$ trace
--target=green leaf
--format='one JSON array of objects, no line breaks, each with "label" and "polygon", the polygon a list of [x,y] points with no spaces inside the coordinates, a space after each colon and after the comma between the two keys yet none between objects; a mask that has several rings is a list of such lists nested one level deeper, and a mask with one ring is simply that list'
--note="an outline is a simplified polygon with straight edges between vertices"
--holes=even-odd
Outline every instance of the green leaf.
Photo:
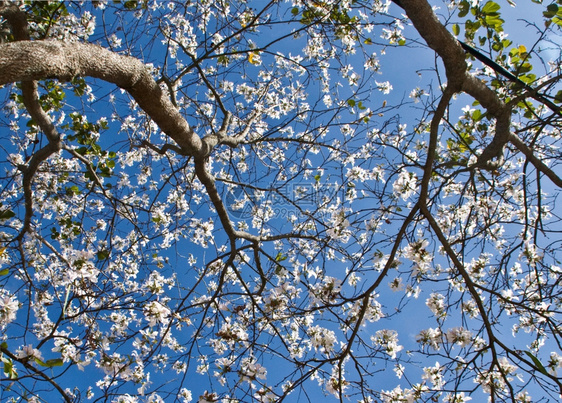
[{"label": "green leaf", "polygon": [[457,24],[453,24],[452,29],[453,32],[455,36],[458,36],[460,33],[460,26]]},{"label": "green leaf", "polygon": [[299,8],[297,7],[293,7],[295,8],[292,8],[291,12],[293,16],[294,16],[298,15],[299,11]]},{"label": "green leaf", "polygon": [[97,252],[96,257],[97,255],[98,260],[103,261],[101,260],[106,260],[109,256],[110,255],[109,251],[105,250],[100,250],[102,251]]},{"label": "green leaf", "polygon": [[493,26],[497,28],[501,26],[503,23],[505,21],[498,16],[496,15],[487,15],[485,18],[486,24],[490,26]]},{"label": "green leaf", "polygon": [[6,220],[15,216],[16,215],[13,211],[9,210],[5,210],[1,212],[0,213],[0,220]]},{"label": "green leaf", "polygon": [[356,103],[355,100],[351,99],[350,98],[347,102],[348,105],[352,107],[354,107]]},{"label": "green leaf", "polygon": [[551,13],[556,14],[558,12],[559,8],[557,4],[553,3],[547,6],[547,11]]},{"label": "green leaf", "polygon": [[529,63],[523,63],[522,65],[518,66],[518,73],[521,74],[526,73],[532,70],[533,68],[533,66]]},{"label": "green leaf", "polygon": [[544,11],[543,14],[544,17],[547,18],[551,18],[555,16],[557,14],[549,11]]},{"label": "green leaf", "polygon": [[4,357],[1,358],[1,359],[4,365],[4,367],[3,372],[11,379],[16,379],[18,376],[16,369],[13,366],[12,360],[8,358]]},{"label": "green leaf", "polygon": [[7,267],[6,269],[0,270],[0,276],[3,276],[9,274],[9,270]]},{"label": "green leaf", "polygon": [[526,84],[530,85],[534,83],[536,80],[536,75],[531,73],[529,73],[519,77],[521,81],[522,81]]},{"label": "green leaf", "polygon": [[277,256],[275,257],[275,261],[279,262],[282,261],[286,260],[287,258],[287,256],[285,256],[281,253],[283,252],[278,252]]},{"label": "green leaf", "polygon": [[34,358],[34,361],[39,365],[45,367],[51,368],[57,366],[62,366],[64,362],[63,361],[61,358],[54,359],[50,359],[45,362],[37,358]]},{"label": "green leaf", "polygon": [[54,228],[51,228],[51,239],[55,239],[54,240],[59,238],[61,234]]},{"label": "green leaf", "polygon": [[476,121],[478,121],[482,118],[482,114],[481,110],[477,109],[472,113],[472,119]]},{"label": "green leaf", "polygon": [[458,143],[460,151],[463,152],[469,150],[468,146],[474,141],[474,137],[469,133],[464,132],[459,135],[462,141]]},{"label": "green leaf", "polygon": [[549,375],[547,370],[546,369],[537,357],[536,357],[531,353],[528,351],[524,351],[527,356],[530,357],[534,364],[541,373],[548,376]]},{"label": "green leaf", "polygon": [[499,9],[501,8],[500,5],[492,1],[488,1],[484,6],[482,9],[482,13],[487,14],[485,15],[496,14]]},{"label": "green leaf", "polygon": [[138,2],[133,0],[129,1],[125,1],[124,4],[125,8],[129,10],[133,10],[137,8],[138,4]]},{"label": "green leaf", "polygon": [[47,367],[47,364],[38,358],[37,357],[33,357],[34,361],[39,365],[45,367]]},{"label": "green leaf", "polygon": [[5,359],[3,358],[2,360],[4,364],[4,373],[8,375],[12,372],[12,362],[7,359]]},{"label": "green leaf", "polygon": [[64,359],[58,358],[54,359],[51,359],[47,360],[45,364],[47,365],[47,367],[63,366],[64,363],[63,360]]},{"label": "green leaf", "polygon": [[82,193],[78,187],[78,186],[74,185],[70,187],[66,187],[65,191],[68,196],[78,195]]},{"label": "green leaf", "polygon": [[467,15],[470,9],[470,5],[468,1],[466,0],[462,0],[464,1],[461,1],[458,8],[459,8],[459,12],[458,17],[462,18],[463,17]]}]

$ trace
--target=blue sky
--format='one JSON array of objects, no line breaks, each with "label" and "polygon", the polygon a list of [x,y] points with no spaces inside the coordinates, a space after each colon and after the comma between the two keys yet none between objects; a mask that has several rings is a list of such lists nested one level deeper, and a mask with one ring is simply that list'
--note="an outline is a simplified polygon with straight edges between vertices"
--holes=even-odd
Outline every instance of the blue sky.
[{"label": "blue sky", "polygon": [[[389,80],[395,88],[388,96],[375,90],[363,100],[364,106],[375,111],[380,110],[385,102],[389,107],[404,100],[410,102],[408,98],[411,90],[416,87],[427,89],[430,85],[436,87],[438,83],[432,69],[434,65],[434,53],[415,45],[412,49],[386,47],[386,54],[381,60],[384,80]],[[166,262],[160,272],[169,275],[175,272],[186,288],[169,291],[178,301],[189,292],[190,282],[198,269],[218,252],[213,245],[206,250],[196,245],[189,238],[181,240],[166,252],[162,253],[159,249],[160,239],[155,239],[146,245],[146,256],[157,252]],[[401,342],[404,346],[403,355],[408,349],[416,347],[415,338],[420,329],[436,325],[430,311],[423,302],[433,290],[426,288],[421,293],[419,298],[404,306],[398,320],[394,320],[392,316],[375,323],[367,325],[363,330],[368,334],[384,328],[398,331]],[[341,183],[344,174],[335,162],[331,163],[325,155],[308,153],[311,163],[309,176],[302,175],[297,178],[304,184],[314,186],[317,181],[315,177],[323,168],[324,171],[318,180],[325,184],[324,190]],[[119,113],[128,110],[128,106],[121,107],[119,103],[113,105],[107,102],[109,92],[120,98],[119,90],[100,82],[96,82],[91,84],[98,99],[89,109],[89,118],[92,122],[101,115],[109,116],[115,111]],[[109,129],[101,133],[100,144],[123,151],[129,147],[127,136],[135,137],[137,133],[123,131],[119,132],[119,122],[110,122]],[[205,201],[191,200],[191,208],[194,216],[204,221],[210,218],[214,220],[217,249],[225,239],[216,216],[210,211]],[[416,125],[421,114],[420,105],[412,102],[408,106],[404,106],[399,110],[388,110],[385,117],[396,115],[395,120],[412,127]],[[372,387],[385,389],[396,382],[396,376],[391,363],[382,361],[374,366],[377,373],[372,381],[378,383]],[[156,62],[161,60],[163,50],[158,42],[138,31],[137,37],[141,42],[138,53],[146,54],[148,61]],[[174,186],[186,184],[185,172],[180,169],[181,162],[172,162],[171,165],[179,169],[177,175],[171,177],[169,186],[161,194],[155,194],[148,185],[143,187],[154,202],[163,201]],[[192,369],[186,376],[186,387],[190,388],[195,396],[210,388],[211,379],[207,376],[194,374]],[[91,365],[84,373],[71,370],[66,376],[70,384],[82,385],[90,382],[90,375],[97,377],[102,372]],[[290,401],[317,401],[324,398],[323,393],[311,382]],[[386,284],[393,279],[389,276],[380,288],[381,301],[386,301],[385,309],[394,309],[393,304],[403,295],[389,290]],[[279,184],[283,181],[275,182],[274,171],[269,172],[264,170],[245,177],[255,180],[252,184],[266,187],[273,183]],[[165,159],[147,158],[147,164],[153,167],[151,178],[158,179],[162,171],[169,169],[171,163]],[[346,265],[326,260],[319,259],[315,264],[325,267],[327,274],[339,274],[346,269]],[[286,53],[299,51],[304,42],[300,40],[287,40],[278,44],[275,49]],[[518,33],[525,24],[520,22],[515,29],[508,26],[506,30],[516,43],[523,43],[530,48],[533,43],[524,43],[529,37]],[[151,379],[154,386],[163,381],[170,379],[171,371],[169,367],[162,373],[154,373]],[[266,43],[280,33],[275,29],[264,33],[255,38],[257,44]],[[202,348],[201,351],[193,351],[191,357],[193,369],[199,356],[208,353],[209,348]],[[275,379],[275,366],[279,364],[264,358],[263,365],[273,364],[269,367],[270,375],[267,379]],[[122,236],[132,229],[123,219],[123,226],[114,235]],[[247,76],[257,79],[258,68],[249,67],[245,71]],[[522,2],[521,6],[511,11],[520,14],[523,6],[539,8],[536,4]],[[125,168],[121,172],[130,174],[130,181],[138,181],[135,171]],[[273,246],[265,244],[264,248],[272,257],[279,252]],[[291,205],[285,206],[280,199],[275,199],[280,212],[285,208],[291,212]],[[147,274],[156,268],[156,262],[148,262],[144,268]],[[78,110],[82,109],[81,101],[69,98],[69,102]],[[272,220],[271,227],[278,225],[283,229],[286,224],[281,216],[279,221]],[[187,329],[180,335],[189,341],[193,329]],[[407,375],[414,379],[419,378],[420,370],[413,370]],[[340,133],[335,130],[327,137],[329,141],[339,137]],[[139,218],[149,224],[152,218],[150,214],[145,214]],[[436,256],[434,264],[446,264],[445,258]],[[461,325],[461,319],[453,318],[448,326]],[[378,273],[373,272],[372,277],[366,276],[364,284],[375,279]],[[386,227],[389,233],[398,229],[397,223]],[[202,90],[199,94],[193,96],[200,100],[204,100],[206,95]],[[194,266],[189,263],[190,254],[199,261]],[[18,320],[22,325],[25,319],[22,308]],[[25,335],[26,344],[36,341],[29,335]],[[356,63],[357,58],[350,56],[345,62]],[[364,208],[371,208],[370,199],[365,199]],[[43,349],[45,359],[52,358],[47,349]],[[183,82],[190,83],[194,76],[188,75]],[[348,93],[345,88],[340,91],[344,100]],[[502,4],[502,11],[510,12],[509,6]],[[314,102],[315,91],[311,91],[310,103]],[[118,179],[107,179],[115,187]],[[380,54],[381,48],[373,45],[373,50]],[[360,250],[355,246],[349,246],[348,251]],[[229,381],[236,382],[237,375],[233,374]],[[342,112],[342,120],[352,118]],[[464,106],[464,102],[457,102],[455,108]],[[159,133],[152,133],[153,139],[158,140]],[[510,333],[509,326],[506,322],[505,333]],[[341,195],[345,190],[338,190],[334,195]],[[248,270],[248,278],[256,274]],[[228,100],[230,106],[235,102],[233,98]],[[136,384],[130,389],[133,393],[137,388]],[[391,160],[396,157],[389,153],[388,158]],[[142,45],[146,39],[146,53]],[[431,358],[426,364],[434,364]],[[214,369],[212,360],[210,375]],[[407,387],[407,381],[403,379],[403,385]],[[154,47],[149,54],[149,45]],[[275,269],[272,263],[268,270]],[[317,84],[311,84],[316,91]],[[197,129],[204,130],[204,124]],[[334,330],[338,324],[332,324]],[[105,18],[112,18],[108,13]],[[218,121],[222,117],[219,112]],[[472,400],[477,401],[478,395]],[[266,35],[271,32],[271,38]],[[1,163],[6,166],[6,160]],[[130,27],[135,28],[131,22]]]}]

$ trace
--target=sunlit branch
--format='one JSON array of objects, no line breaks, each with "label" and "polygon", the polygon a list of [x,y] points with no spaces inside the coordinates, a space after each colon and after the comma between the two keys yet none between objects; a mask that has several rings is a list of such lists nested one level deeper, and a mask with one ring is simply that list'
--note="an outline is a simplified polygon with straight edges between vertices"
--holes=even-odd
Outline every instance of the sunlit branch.
[{"label": "sunlit branch", "polygon": [[407,230],[410,225],[420,210],[419,203],[412,208],[412,209],[402,224],[393,243],[392,249],[388,257],[385,265],[381,272],[377,277],[376,281],[368,287],[368,289],[355,299],[362,299],[361,307],[358,314],[356,324],[347,340],[348,340],[346,347],[339,355],[338,358],[341,362],[350,353],[353,346],[353,343],[358,334],[361,327],[364,323],[364,318],[368,308],[370,299],[373,298],[373,294],[385,278],[390,270],[395,264],[395,259]]},{"label": "sunlit branch", "polygon": [[254,242],[260,241],[260,238],[254,235],[252,235],[243,231],[239,231],[235,229],[232,222],[229,217],[228,212],[218,191],[214,179],[205,166],[205,160],[195,160],[195,171],[199,179],[206,189],[210,199],[217,213],[225,231],[230,239],[231,249],[236,250],[235,245],[236,239],[241,238]]},{"label": "sunlit branch", "polygon": [[178,154],[182,155],[182,150],[176,145],[171,143],[167,143],[165,144],[160,148],[156,146],[149,141],[147,140],[143,140],[141,144],[149,148],[157,153],[161,155],[165,155],[169,150],[173,151]]},{"label": "sunlit branch", "polygon": [[73,42],[41,41],[21,41],[0,45],[0,85],[20,81],[54,78],[69,80],[78,76],[89,76],[110,82],[128,91],[142,108],[158,125],[161,129],[177,143],[185,155],[200,155],[202,147],[201,140],[190,127],[185,119],[174,106],[152,77],[147,67],[137,59],[119,55],[95,45]]},{"label": "sunlit branch", "polygon": [[546,165],[543,161],[536,156],[533,152],[524,142],[519,139],[519,137],[512,133],[509,138],[509,141],[517,147],[529,160],[535,167],[539,171],[546,175],[553,183],[559,187],[562,187],[562,180],[559,176],[555,174],[553,170]]},{"label": "sunlit branch", "polygon": [[[23,103],[34,121],[48,138],[48,144],[42,148],[31,157],[27,166],[23,166],[19,167],[23,174],[23,186],[25,202],[25,213],[23,225],[17,237],[18,239],[22,239],[26,232],[29,231],[33,214],[32,187],[33,178],[41,163],[48,159],[49,157],[61,149],[61,144],[60,137],[50,118],[41,107],[39,100],[37,82],[24,80],[21,84]],[[5,17],[11,26],[14,37],[16,41],[26,41],[30,39],[27,24],[27,20],[26,16],[14,3],[0,4],[0,14]]]},{"label": "sunlit branch", "polygon": [[444,249],[447,255],[463,279],[466,286],[477,305],[479,311],[486,329],[488,337],[488,342],[494,358],[494,362],[497,362],[497,358],[498,356],[495,347],[496,338],[492,327],[482,301],[473,281],[455,252],[438,224],[426,205],[420,205],[420,210],[429,223],[431,227]]},{"label": "sunlit branch", "polygon": [[53,379],[42,371],[37,369],[26,360],[19,358],[4,347],[0,345],[0,352],[6,355],[12,360],[22,364],[25,368],[37,376],[41,378],[46,381],[54,387],[60,395],[63,400],[68,403],[72,403],[73,399],[69,396],[67,394]]}]

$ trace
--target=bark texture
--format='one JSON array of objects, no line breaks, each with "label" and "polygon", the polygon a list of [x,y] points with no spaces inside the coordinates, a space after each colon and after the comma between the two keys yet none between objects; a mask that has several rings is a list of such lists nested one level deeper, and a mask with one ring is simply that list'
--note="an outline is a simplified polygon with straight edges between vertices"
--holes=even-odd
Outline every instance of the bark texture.
[{"label": "bark texture", "polygon": [[[497,93],[488,87],[484,82],[470,74],[465,61],[466,56],[462,46],[438,19],[429,3],[425,0],[393,0],[396,4],[402,7],[418,32],[426,42],[439,56],[444,63],[447,79],[447,92],[464,92],[474,98],[485,108],[490,116],[496,119],[495,129],[492,139],[478,157],[475,167],[492,170],[496,169],[503,164],[505,147],[509,142],[527,156],[536,169],[551,179],[557,186],[562,187],[562,179],[534,155],[531,149],[511,133],[511,118],[512,108],[499,97]],[[438,113],[437,118],[441,118]]]},{"label": "bark texture", "polygon": [[173,139],[185,155],[200,156],[207,149],[186,121],[152,77],[148,68],[138,59],[120,55],[95,45],[76,42],[40,41],[21,41],[0,45],[0,85],[16,82],[38,80],[49,78],[68,80],[78,76],[87,76],[97,78],[114,84],[128,91],[143,110],[156,122],[160,129]]}]

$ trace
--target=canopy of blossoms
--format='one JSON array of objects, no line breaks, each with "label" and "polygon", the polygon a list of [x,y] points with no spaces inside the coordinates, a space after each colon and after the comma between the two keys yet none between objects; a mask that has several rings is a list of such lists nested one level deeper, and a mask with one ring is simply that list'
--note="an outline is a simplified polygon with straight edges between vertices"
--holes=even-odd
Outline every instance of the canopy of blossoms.
[{"label": "canopy of blossoms", "polygon": [[2,103],[0,158],[0,344],[2,401],[191,402],[357,401],[374,402],[558,401],[562,392],[561,190],[561,43],[562,9],[556,3],[471,0],[167,1],[0,2],[0,79]]}]

